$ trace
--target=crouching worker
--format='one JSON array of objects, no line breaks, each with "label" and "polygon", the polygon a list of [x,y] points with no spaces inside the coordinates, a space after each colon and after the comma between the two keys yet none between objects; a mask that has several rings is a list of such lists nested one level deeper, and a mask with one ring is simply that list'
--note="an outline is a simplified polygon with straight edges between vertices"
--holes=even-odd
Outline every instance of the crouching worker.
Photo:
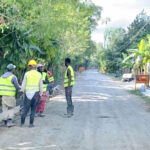
[{"label": "crouching worker", "polygon": [[47,96],[47,86],[49,82],[48,79],[47,74],[48,73],[44,72],[44,65],[42,64],[38,64],[37,67],[38,72],[42,75],[43,83],[43,93],[42,97],[41,102],[37,104],[36,111],[36,115],[39,117],[43,117],[46,115],[43,114],[45,107]]},{"label": "crouching worker", "polygon": [[[14,115],[13,109],[16,105],[16,101],[15,96],[16,94],[16,90],[20,90],[20,85],[18,83],[17,77],[13,74],[16,67],[15,65],[11,64],[10,63],[7,67],[8,72],[7,72],[0,77],[0,94],[2,97],[2,109],[4,116],[4,122],[7,127],[11,127],[15,125],[13,122],[13,120],[15,113]],[[12,111],[10,111],[11,109]]]},{"label": "crouching worker", "polygon": [[29,127],[34,127],[34,119],[36,110],[36,106],[38,102],[38,101],[42,99],[43,87],[43,83],[41,74],[36,70],[37,64],[35,60],[30,60],[28,64],[30,71],[27,72],[24,77],[21,89],[22,92],[25,93],[25,97],[24,101],[23,112],[21,116],[21,127],[24,126],[25,121],[27,114],[31,108],[30,120],[29,125]]}]

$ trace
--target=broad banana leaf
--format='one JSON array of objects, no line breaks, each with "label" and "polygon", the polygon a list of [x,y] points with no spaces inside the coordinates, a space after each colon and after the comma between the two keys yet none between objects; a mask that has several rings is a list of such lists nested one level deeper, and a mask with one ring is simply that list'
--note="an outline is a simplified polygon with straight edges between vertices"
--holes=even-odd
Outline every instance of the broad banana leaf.
[{"label": "broad banana leaf", "polygon": [[139,51],[141,54],[143,50],[144,40],[143,38],[140,42],[139,49]]}]

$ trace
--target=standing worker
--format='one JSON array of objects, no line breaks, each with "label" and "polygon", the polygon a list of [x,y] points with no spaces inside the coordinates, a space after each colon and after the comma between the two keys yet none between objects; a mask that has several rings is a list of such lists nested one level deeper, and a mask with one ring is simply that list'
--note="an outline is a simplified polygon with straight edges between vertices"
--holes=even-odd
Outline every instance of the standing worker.
[{"label": "standing worker", "polygon": [[48,90],[50,98],[52,98],[53,92],[54,82],[54,78],[52,72],[48,71],[47,74],[49,83],[48,86]]},{"label": "standing worker", "polygon": [[54,83],[54,78],[52,72],[48,71],[48,79],[50,83]]},{"label": "standing worker", "polygon": [[34,120],[36,109],[36,105],[38,101],[42,99],[43,87],[43,83],[41,74],[36,70],[36,68],[37,64],[35,60],[30,60],[28,64],[30,71],[27,72],[24,77],[21,89],[22,92],[25,93],[25,98],[24,103],[23,112],[21,116],[21,126],[24,126],[25,120],[28,112],[31,107],[30,122],[29,128],[30,127],[34,127]]},{"label": "standing worker", "polygon": [[66,70],[64,78],[65,78],[64,81],[65,94],[67,103],[67,117],[71,117],[73,116],[74,108],[73,104],[72,103],[72,87],[73,87],[75,82],[74,81],[74,71],[72,67],[70,66],[71,60],[70,58],[66,58],[65,61],[65,65],[67,69]]},{"label": "standing worker", "polygon": [[4,122],[7,127],[10,127],[16,125],[13,123],[14,113],[13,111],[7,111],[13,109],[16,105],[16,101],[15,97],[16,93],[16,90],[20,90],[20,85],[18,83],[17,77],[13,74],[16,67],[15,65],[11,64],[10,63],[7,67],[8,72],[7,72],[0,77],[0,94],[2,97],[2,110],[5,114],[5,117]]},{"label": "standing worker", "polygon": [[38,117],[43,117],[46,115],[43,114],[45,107],[45,105],[47,97],[47,86],[49,82],[48,79],[47,74],[48,73],[44,72],[44,65],[42,64],[38,64],[37,67],[38,72],[42,75],[43,85],[43,93],[42,97],[41,102],[37,104],[36,108],[36,112]]}]

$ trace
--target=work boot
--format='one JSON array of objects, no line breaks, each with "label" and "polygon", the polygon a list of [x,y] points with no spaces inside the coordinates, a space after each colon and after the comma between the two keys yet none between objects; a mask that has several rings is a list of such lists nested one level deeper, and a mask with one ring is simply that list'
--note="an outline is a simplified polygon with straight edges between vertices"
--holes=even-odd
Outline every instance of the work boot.
[{"label": "work boot", "polygon": [[68,114],[67,117],[70,118],[74,115],[72,114]]},{"label": "work boot", "polygon": [[53,96],[51,95],[49,95],[50,100]]},{"label": "work boot", "polygon": [[20,124],[21,129],[22,128],[25,127],[25,124]]},{"label": "work boot", "polygon": [[7,120],[3,120],[4,124],[4,126],[7,126]]},{"label": "work boot", "polygon": [[38,117],[39,113],[40,112],[36,112],[35,117]]},{"label": "work boot", "polygon": [[30,123],[29,128],[31,128],[35,127],[32,123],[31,125]]},{"label": "work boot", "polygon": [[41,111],[38,115],[38,117],[44,117],[45,116]]},{"label": "work boot", "polygon": [[15,126],[15,125],[12,120],[13,119],[8,119],[7,122],[7,127],[11,127]]},{"label": "work boot", "polygon": [[73,113],[71,113],[67,114],[69,113],[65,114],[64,113],[65,117],[69,118],[73,116]]}]

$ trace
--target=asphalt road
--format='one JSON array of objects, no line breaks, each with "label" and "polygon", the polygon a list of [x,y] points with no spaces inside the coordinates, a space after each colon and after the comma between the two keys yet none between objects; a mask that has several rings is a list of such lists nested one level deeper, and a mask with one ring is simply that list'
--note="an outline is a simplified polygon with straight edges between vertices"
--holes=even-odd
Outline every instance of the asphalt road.
[{"label": "asphalt road", "polygon": [[28,119],[26,122],[26,127],[22,128],[19,127],[19,121],[16,127],[8,128],[0,127],[0,150],[150,150],[150,112],[148,107],[143,100],[133,95],[129,94],[126,90],[126,86],[120,82],[113,79],[105,75],[100,74],[95,70],[88,70],[83,73],[76,78],[76,84],[73,90],[73,99],[75,107],[75,112],[73,118],[67,118],[63,115],[66,111],[66,103],[64,93],[54,98],[51,102],[47,104],[45,112],[46,117],[42,118],[35,118],[35,128],[28,128]]}]

